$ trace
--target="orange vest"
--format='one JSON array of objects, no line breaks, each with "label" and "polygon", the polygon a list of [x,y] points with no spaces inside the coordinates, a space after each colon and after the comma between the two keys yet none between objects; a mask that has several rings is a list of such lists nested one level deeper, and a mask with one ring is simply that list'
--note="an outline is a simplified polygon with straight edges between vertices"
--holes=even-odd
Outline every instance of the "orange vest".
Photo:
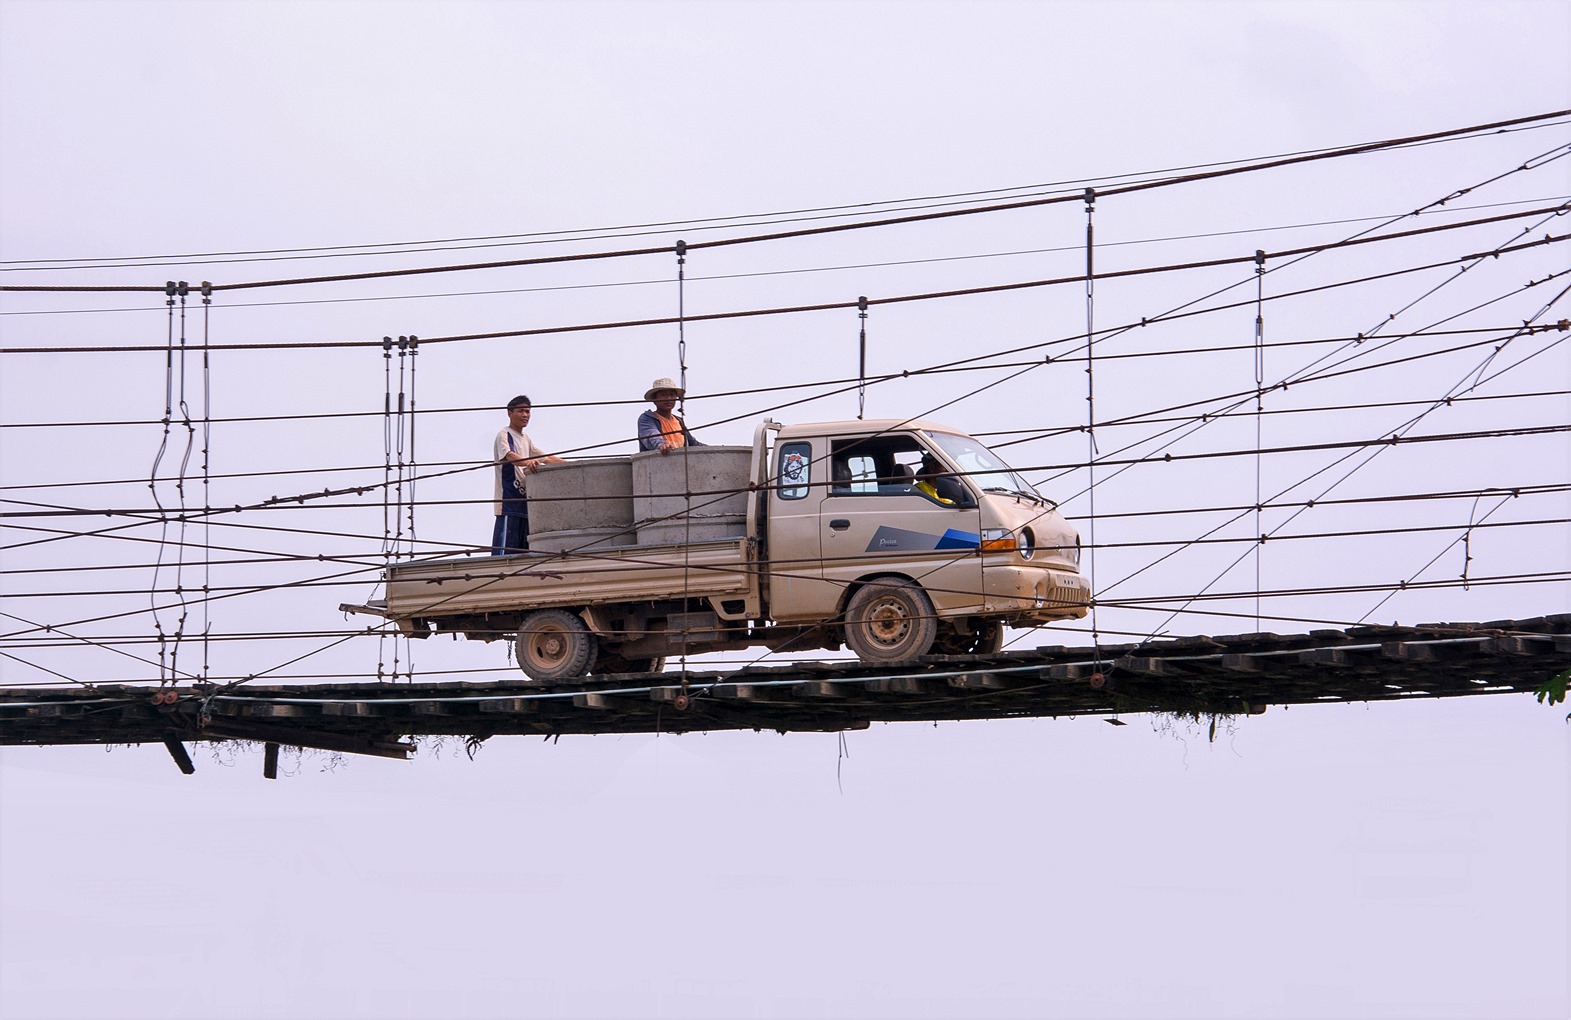
[{"label": "orange vest", "polygon": [[653,412],[660,425],[663,440],[672,448],[683,448],[686,442],[682,424],[678,418],[673,415],[667,417],[657,410]]}]

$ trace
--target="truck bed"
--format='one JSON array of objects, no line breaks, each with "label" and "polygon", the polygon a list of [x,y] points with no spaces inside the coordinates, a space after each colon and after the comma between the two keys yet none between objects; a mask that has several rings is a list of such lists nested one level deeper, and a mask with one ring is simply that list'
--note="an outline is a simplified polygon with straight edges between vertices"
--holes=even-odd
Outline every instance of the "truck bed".
[{"label": "truck bed", "polygon": [[470,557],[395,565],[389,570],[385,616],[394,621],[478,615],[565,606],[580,606],[660,600],[675,597],[744,597],[757,591],[757,566],[750,556],[746,537],[681,544],[614,547],[571,553],[526,553],[506,556]]}]

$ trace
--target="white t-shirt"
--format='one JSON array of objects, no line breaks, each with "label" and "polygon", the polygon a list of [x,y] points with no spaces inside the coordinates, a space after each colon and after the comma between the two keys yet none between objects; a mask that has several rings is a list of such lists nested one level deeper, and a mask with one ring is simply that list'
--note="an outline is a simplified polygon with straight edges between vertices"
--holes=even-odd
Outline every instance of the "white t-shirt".
[{"label": "white t-shirt", "polygon": [[[507,427],[498,432],[493,444],[493,461],[501,464],[510,450],[527,459],[536,459],[548,456],[526,433]],[[494,514],[500,517],[503,513],[503,496],[501,474],[499,470],[493,473],[494,483]],[[520,491],[526,491],[526,471],[521,463],[514,463],[513,467],[516,483]]]}]

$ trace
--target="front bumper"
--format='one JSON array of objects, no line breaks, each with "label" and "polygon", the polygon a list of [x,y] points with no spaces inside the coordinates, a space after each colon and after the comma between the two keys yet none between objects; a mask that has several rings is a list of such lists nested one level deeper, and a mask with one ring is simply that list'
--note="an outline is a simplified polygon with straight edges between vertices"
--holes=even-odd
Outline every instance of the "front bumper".
[{"label": "front bumper", "polygon": [[1037,623],[1083,618],[1088,614],[1091,592],[1088,581],[1076,571],[1033,566],[1012,566],[987,564],[984,568],[984,613],[1005,617],[1007,621]]}]

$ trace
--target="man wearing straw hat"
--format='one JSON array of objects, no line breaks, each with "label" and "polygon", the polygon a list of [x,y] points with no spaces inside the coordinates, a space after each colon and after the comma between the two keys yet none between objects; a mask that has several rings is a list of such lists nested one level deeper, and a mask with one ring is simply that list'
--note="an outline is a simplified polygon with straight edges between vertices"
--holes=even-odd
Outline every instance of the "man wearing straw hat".
[{"label": "man wearing straw hat", "polygon": [[669,377],[656,378],[644,395],[644,399],[653,402],[653,409],[645,411],[638,418],[637,434],[640,451],[659,451],[662,455],[689,446],[705,445],[694,438],[674,409],[678,400],[685,395],[685,390]]}]

